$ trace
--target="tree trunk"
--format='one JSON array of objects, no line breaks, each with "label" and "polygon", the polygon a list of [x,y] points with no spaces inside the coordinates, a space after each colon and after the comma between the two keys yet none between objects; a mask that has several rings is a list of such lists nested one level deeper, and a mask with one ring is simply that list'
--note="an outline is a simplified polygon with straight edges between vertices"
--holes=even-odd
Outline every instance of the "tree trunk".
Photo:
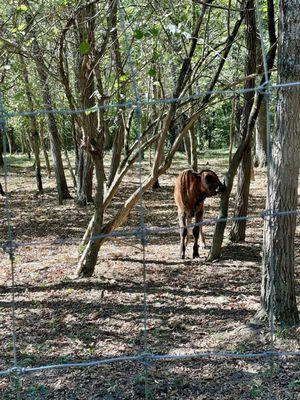
[{"label": "tree trunk", "polygon": [[67,167],[68,165],[69,172],[73,182],[74,188],[75,190],[77,186],[76,178],[72,167],[68,153],[67,147],[64,144],[64,153],[67,163]]},{"label": "tree trunk", "polygon": [[[263,100],[258,116],[255,129],[255,133],[254,162],[255,167],[262,167],[266,166],[266,99]],[[263,59],[262,55],[261,42],[259,37],[257,37],[257,66],[259,66],[260,72],[258,69],[258,73],[261,73],[262,71],[261,65],[263,64]]]},{"label": "tree trunk", "polygon": [[262,167],[266,166],[266,103],[265,99],[264,99],[259,113],[256,125],[255,134],[255,158],[254,162],[256,167]]},{"label": "tree trunk", "polygon": [[86,151],[83,147],[79,148],[77,165],[76,178],[76,185],[77,189],[75,203],[80,206],[85,206],[89,203],[93,202],[92,193],[93,171],[94,169],[92,157]]},{"label": "tree trunk", "polygon": [[4,164],[3,153],[3,139],[2,135],[3,135],[1,128],[0,131],[0,168],[2,168]]},{"label": "tree trunk", "polygon": [[14,150],[14,140],[13,129],[12,127],[8,127],[6,130],[6,135],[8,146],[8,150],[10,155],[13,154]]},{"label": "tree trunk", "polygon": [[[117,99],[116,99],[118,103],[125,101],[125,86],[121,79],[124,74],[119,42],[119,36],[117,28],[117,1],[112,1],[111,6],[113,11],[111,20],[112,24],[111,36],[113,53],[114,54],[115,68],[117,88]],[[108,188],[112,183],[117,171],[120,165],[121,158],[125,137],[125,113],[123,109],[115,109],[117,110],[115,135],[113,143],[113,148],[111,164],[110,168],[110,172],[108,180]]]},{"label": "tree trunk", "polygon": [[196,134],[195,126],[193,125],[189,132],[189,137],[191,149],[191,168],[195,171],[199,170],[198,169],[197,149],[197,145]]},{"label": "tree trunk", "polygon": [[25,154],[26,152],[26,146],[25,137],[25,133],[23,132],[21,132],[21,150],[22,154]]},{"label": "tree trunk", "polygon": [[[96,157],[95,160],[96,184],[95,209],[90,234],[93,237],[97,236],[101,232],[101,228],[103,225],[103,214],[104,180],[104,173],[103,162]],[[82,253],[78,264],[77,271],[77,277],[89,277],[93,275],[101,243],[102,243],[103,239],[94,239],[89,240],[87,245]]]},{"label": "tree trunk", "polygon": [[[104,131],[100,124],[101,121],[99,113],[93,112],[88,114],[83,114],[84,146],[92,159],[95,167],[96,186],[95,199],[95,208],[92,226],[91,235],[96,236],[101,230],[103,223],[103,214],[104,178],[105,180],[103,158],[104,142]],[[96,11],[95,4],[88,4],[78,13],[77,20],[77,26],[80,38],[88,41],[90,48],[89,54],[82,55],[82,57],[79,79],[80,98],[82,107],[89,109],[96,105],[95,96],[94,60],[95,52],[95,17]],[[77,269],[77,277],[89,277],[93,274],[101,241],[97,239],[91,239],[88,243],[81,256]]]},{"label": "tree trunk", "polygon": [[[248,207],[248,200],[250,183],[252,162],[251,155],[251,140],[247,145],[244,151],[240,167],[238,173],[238,182],[236,195],[234,216],[242,216],[247,215]],[[254,0],[248,0],[246,3],[245,22],[246,26],[245,39],[246,48],[247,52],[245,62],[245,77],[256,73],[256,24],[255,15]],[[244,101],[241,127],[241,131],[245,136],[247,132],[247,126],[253,104],[254,94],[253,92],[246,92],[244,95]],[[246,220],[236,220],[233,224],[230,234],[231,241],[235,242],[244,241],[246,233]],[[244,89],[255,88],[255,78],[247,79],[244,85]]]},{"label": "tree trunk", "polygon": [[3,196],[5,196],[5,193],[2,187],[1,182],[0,185],[0,194]]},{"label": "tree trunk", "polygon": [[[39,137],[37,120],[35,115],[31,115],[29,116],[31,127],[31,131],[29,135],[29,139],[34,156],[35,164],[35,172],[37,188],[39,193],[42,194],[43,192],[43,188],[41,172],[40,151],[40,144]],[[29,109],[32,113],[34,111],[34,107],[33,96],[31,90],[28,73],[27,68],[24,61],[23,56],[20,56],[20,60],[24,79],[26,96],[27,98]]]},{"label": "tree trunk", "polygon": [[236,116],[236,105],[237,97],[235,94],[232,98],[231,107],[231,114],[229,132],[229,163],[231,162],[233,149],[235,137],[236,135],[236,122],[235,124]]},{"label": "tree trunk", "polygon": [[129,113],[125,127],[125,131],[124,146],[124,153],[125,157],[128,157],[129,153],[130,145],[130,135],[131,127],[134,111],[135,110],[131,110]]},{"label": "tree trunk", "polygon": [[[296,213],[285,216],[270,217],[265,221],[263,266],[262,273],[261,300],[261,308],[255,317],[262,318],[266,316],[271,320],[273,314],[275,321],[283,326],[297,324],[299,320],[295,293],[294,256],[294,245],[296,222]],[[269,194],[266,208],[271,212],[297,210],[298,179],[300,160],[300,132],[300,88],[298,87],[279,88],[277,97],[275,134],[272,147],[271,161],[269,165]],[[300,78],[300,64],[299,60],[300,48],[300,23],[299,4],[297,0],[281,0],[279,7],[279,34],[278,83],[297,82]]]},{"label": "tree trunk", "polygon": [[[31,27],[30,30],[33,41],[33,50],[35,54],[35,61],[41,85],[43,99],[45,108],[48,112],[46,115],[50,138],[51,151],[53,160],[53,165],[55,173],[57,191],[58,193],[58,200],[59,204],[62,204],[63,200],[71,198],[68,188],[65,176],[61,153],[61,146],[59,134],[55,117],[53,113],[53,105],[48,76],[47,76],[43,53],[38,42],[35,30],[32,26],[33,18],[31,14],[27,11],[26,16],[27,25]],[[29,1],[25,0],[26,5],[30,9]]]},{"label": "tree trunk", "polygon": [[191,169],[192,160],[191,151],[191,144],[189,136],[185,136],[184,140],[183,138],[184,145],[187,161],[188,164]]},{"label": "tree trunk", "polygon": [[44,156],[47,173],[48,180],[49,179],[51,178],[51,167],[50,165],[48,153],[45,145],[43,129],[43,124],[40,124],[39,129],[40,141],[43,153]]}]

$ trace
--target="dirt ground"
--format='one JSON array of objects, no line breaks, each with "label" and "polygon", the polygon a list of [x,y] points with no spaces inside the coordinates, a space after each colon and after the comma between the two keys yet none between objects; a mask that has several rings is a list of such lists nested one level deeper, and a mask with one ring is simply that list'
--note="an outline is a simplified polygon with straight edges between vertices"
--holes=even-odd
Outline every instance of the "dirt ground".
[{"label": "dirt ground", "polygon": [[[45,195],[36,196],[34,173],[29,164],[12,157],[10,161],[9,180],[9,197],[14,240],[27,245],[17,246],[15,259],[16,341],[18,366],[27,367],[70,362],[87,361],[124,355],[137,355],[144,351],[144,320],[143,255],[140,241],[134,237],[112,239],[101,248],[95,274],[91,279],[74,280],[80,240],[94,208],[77,208],[71,200],[58,207],[53,181],[44,177]],[[252,325],[251,321],[259,305],[263,222],[259,217],[248,222],[247,241],[242,244],[231,244],[225,241],[221,260],[213,263],[206,262],[207,250],[201,250],[200,259],[192,260],[190,243],[187,260],[179,260],[179,236],[177,226],[177,214],[172,192],[176,173],[187,167],[182,157],[160,181],[161,189],[147,192],[144,198],[145,223],[147,227],[174,227],[169,233],[148,235],[145,255],[147,290],[147,351],[156,354],[192,354],[198,352],[261,352],[271,348],[269,327]],[[121,362],[95,367],[69,368],[39,372],[23,375],[19,378],[0,378],[0,399],[17,399],[17,384],[21,399],[95,400],[100,399],[145,399],[145,382],[148,399],[193,399],[197,400],[234,399],[300,399],[300,358],[287,357],[270,360],[259,359],[251,360],[210,358],[168,362],[162,361],[153,362],[146,366],[140,363]],[[0,371],[13,366],[11,269],[7,255],[0,250]],[[259,214],[264,208],[266,190],[265,170],[257,170],[251,189],[249,214]],[[276,330],[275,349],[292,351],[299,350],[300,327]],[[138,183],[137,170],[130,173],[109,213],[113,214]],[[211,168],[221,175],[226,169],[226,159],[223,155],[211,153],[209,159],[203,158],[200,168]],[[205,219],[218,216],[218,198],[207,200]],[[299,297],[300,228],[297,220],[296,255],[297,292]],[[1,209],[0,244],[6,241],[7,230],[5,222],[4,199],[0,197]],[[125,229],[137,228],[140,219],[138,206],[131,215]],[[204,227],[208,246],[212,240],[213,226]],[[145,162],[144,174],[149,168]],[[232,198],[230,216],[234,199]]]}]

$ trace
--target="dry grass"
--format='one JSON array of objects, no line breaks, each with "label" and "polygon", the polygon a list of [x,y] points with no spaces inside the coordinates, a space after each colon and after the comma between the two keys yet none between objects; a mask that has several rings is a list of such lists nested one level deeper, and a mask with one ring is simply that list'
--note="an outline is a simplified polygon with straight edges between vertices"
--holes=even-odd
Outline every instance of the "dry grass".
[{"label": "dry grass", "polygon": [[[137,239],[115,239],[106,243],[101,250],[95,275],[90,280],[72,280],[76,266],[78,248],[77,243],[60,245],[53,242],[57,239],[80,238],[92,213],[92,205],[85,209],[75,207],[72,201],[57,207],[53,181],[45,182],[45,193],[42,197],[35,194],[33,171],[25,165],[15,164],[10,168],[9,187],[14,237],[17,242],[37,242],[34,246],[18,247],[15,261],[16,281],[16,303],[17,353],[19,365],[30,366],[103,358],[120,355],[137,354],[143,351],[143,295],[141,246]],[[189,258],[183,261],[178,259],[179,245],[175,207],[172,192],[174,178],[178,171],[186,167],[182,158],[161,180],[161,189],[145,194],[145,224],[150,227],[175,227],[174,232],[149,236],[146,250],[148,318],[148,346],[150,352],[175,354],[205,351],[255,352],[270,348],[270,337],[267,327],[248,324],[259,304],[262,231],[262,220],[249,221],[247,241],[242,244],[227,244],[219,261],[215,263],[206,263],[207,250],[202,250],[200,260]],[[270,366],[268,362],[215,360],[192,361],[194,362],[163,362],[150,365],[148,369],[148,399],[267,399],[270,379]],[[21,399],[144,399],[145,370],[141,364],[119,363],[100,367],[56,370],[23,376],[20,380]],[[0,275],[1,321],[0,329],[1,351],[1,369],[10,367],[12,363],[10,266],[6,255],[2,254]],[[274,361],[273,396],[277,399],[300,399],[299,359],[288,358]],[[250,213],[258,213],[264,208],[265,186],[264,170],[256,172],[256,180],[251,184]],[[299,350],[299,328],[277,330],[275,344],[277,349]],[[136,170],[132,172],[109,212],[113,213],[137,183]],[[13,382],[4,377],[0,382],[0,399],[15,399]],[[217,157],[209,160],[209,165],[220,174],[226,170],[226,159]],[[205,218],[217,216],[218,198],[207,201]],[[126,227],[136,227],[139,223],[138,207],[131,216]],[[213,226],[204,227],[208,244],[213,235]],[[6,229],[3,223],[0,230],[0,242],[6,241]],[[297,258],[300,252],[299,234],[296,241]],[[299,283],[299,265],[296,270]],[[187,253],[191,257],[191,246]],[[206,160],[201,167],[207,167]]]}]

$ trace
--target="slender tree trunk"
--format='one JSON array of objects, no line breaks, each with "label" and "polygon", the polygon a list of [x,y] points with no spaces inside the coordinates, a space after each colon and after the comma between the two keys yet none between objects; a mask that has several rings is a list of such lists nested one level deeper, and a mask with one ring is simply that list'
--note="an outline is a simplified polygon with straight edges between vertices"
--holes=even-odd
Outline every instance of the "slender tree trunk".
[{"label": "slender tree trunk", "polygon": [[[66,181],[62,159],[60,138],[55,117],[53,113],[53,103],[45,64],[44,60],[44,56],[37,39],[35,29],[32,27],[33,19],[32,15],[27,10],[26,17],[26,23],[31,27],[30,31],[33,42],[33,50],[35,54],[35,61],[38,75],[40,80],[44,105],[45,108],[48,112],[46,116],[49,131],[51,150],[56,181],[56,185],[58,194],[58,200],[59,204],[62,204],[63,200],[71,198]],[[28,0],[24,0],[29,10],[30,6]]]},{"label": "slender tree trunk", "polygon": [[236,113],[236,96],[235,94],[232,98],[232,100],[231,105],[232,103],[231,112],[230,124],[229,133],[229,163],[231,162],[233,149],[235,137],[236,129],[235,130],[236,124],[235,125]]},{"label": "slender tree trunk", "polygon": [[[124,74],[121,56],[119,41],[119,36],[117,28],[117,1],[112,1],[111,6],[113,10],[112,19],[112,31],[111,36],[113,52],[114,56],[116,77],[117,87],[117,102],[125,102],[125,89],[124,82],[122,82],[121,78]],[[125,135],[125,114],[123,109],[117,109],[116,126],[115,137],[114,137],[112,157],[109,176],[108,181],[108,187],[112,184],[117,171],[120,165],[121,157],[124,143]]]},{"label": "slender tree trunk", "polygon": [[128,157],[129,153],[130,145],[130,135],[132,119],[133,119],[134,110],[131,110],[127,118],[126,124],[125,126],[125,130],[124,149],[124,153],[125,157]]},{"label": "slender tree trunk", "polygon": [[46,168],[48,180],[49,179],[51,178],[51,168],[48,153],[45,144],[44,137],[43,124],[40,124],[39,128],[39,132],[40,140],[41,145],[45,161]]},{"label": "slender tree trunk", "polygon": [[[248,207],[248,201],[250,184],[252,163],[251,147],[251,140],[245,148],[238,173],[238,182],[236,195],[234,216],[242,216],[247,215]],[[246,3],[245,22],[246,26],[245,37],[246,47],[247,51],[245,63],[245,77],[256,73],[256,26],[255,15],[254,0],[248,0]],[[242,116],[241,131],[246,136],[248,122],[253,104],[254,95],[253,92],[244,93],[244,103]],[[236,220],[233,224],[230,234],[231,241],[235,242],[244,241],[246,233],[246,220]],[[251,79],[245,81],[244,89],[255,88],[255,78]]]},{"label": "slender tree trunk", "polygon": [[266,103],[265,99],[264,99],[259,113],[256,125],[255,134],[255,166],[259,167],[263,167],[266,166]]},{"label": "slender tree trunk", "polygon": [[68,169],[72,179],[74,187],[75,190],[77,186],[76,178],[71,164],[71,162],[68,153],[68,151],[66,145],[64,145],[64,153],[67,163]]},{"label": "slender tree trunk", "polygon": [[4,164],[3,153],[3,139],[2,135],[3,135],[1,128],[0,131],[0,168],[2,168]]},{"label": "slender tree trunk", "polygon": [[[86,131],[86,127],[81,127],[76,120],[75,123],[75,130],[77,146],[78,148],[76,164],[76,188],[77,186],[75,202],[78,206],[84,207],[89,203],[93,203],[93,173],[94,169],[93,160],[89,152],[86,147],[82,145],[85,141]],[[75,75],[76,77],[76,89],[81,95],[81,104],[83,108],[83,103],[87,104],[86,99],[83,99],[85,90],[86,90],[87,94],[93,97],[96,95],[90,91],[90,86],[95,84],[90,82],[93,81],[93,75],[89,81],[88,77],[83,77],[82,66],[84,56],[77,52],[76,67]],[[81,19],[84,12],[80,12],[76,20],[76,31],[77,47],[79,48],[80,44],[86,40],[86,28],[85,21]],[[94,101],[92,98],[89,104],[95,105]],[[85,89],[85,85],[89,85]]]},{"label": "slender tree trunk", "polygon": [[189,136],[185,136],[183,140],[187,161],[190,168],[192,163],[191,148],[191,144]]},{"label": "slender tree trunk", "polygon": [[[104,187],[104,166],[103,161],[104,139],[104,131],[101,126],[100,114],[95,112],[88,114],[83,114],[84,146],[92,158],[95,168],[96,185],[95,202],[95,209],[93,219],[91,234],[93,236],[98,235],[103,224],[103,213],[104,209],[103,205]],[[95,17],[96,11],[95,4],[86,4],[86,7],[82,9],[78,15],[77,21],[80,32],[80,36],[89,43],[90,47],[89,53],[82,56],[82,59],[79,80],[80,95],[82,107],[87,108],[92,108],[96,103],[94,95],[95,91],[94,65],[95,47]],[[101,241],[97,239],[91,239],[82,254],[78,264],[77,273],[78,277],[89,277],[93,274]]]},{"label": "slender tree trunk", "polygon": [[79,148],[78,160],[76,177],[77,177],[76,181],[77,192],[76,196],[75,203],[80,206],[85,206],[89,203],[93,202],[92,194],[93,182],[93,169],[94,171],[93,161],[91,155],[83,148]]},{"label": "slender tree trunk", "polygon": [[8,150],[10,155],[13,154],[14,150],[14,142],[13,129],[12,127],[8,127],[6,130],[6,135],[8,146]]},{"label": "slender tree trunk", "polygon": [[197,171],[198,169],[197,147],[197,143],[195,126],[193,125],[189,132],[189,137],[191,149],[191,166],[194,171]]},{"label": "slender tree trunk", "polygon": [[[99,158],[95,157],[96,186],[95,205],[95,210],[92,224],[90,234],[93,237],[97,236],[102,231],[98,229],[103,226],[103,214],[104,180],[104,173],[103,162]],[[97,261],[98,254],[102,240],[100,239],[95,239],[89,240],[87,245],[82,253],[78,264],[77,271],[77,277],[89,277],[93,275],[95,266]]]},{"label": "slender tree trunk", "polygon": [[[255,138],[254,155],[255,153],[254,159],[254,163],[256,167],[262,167],[266,166],[266,99],[263,100],[258,116],[255,129]],[[257,37],[257,66],[259,66],[260,70],[258,73],[261,73],[261,66],[263,62],[262,52],[260,39],[261,38]]]},{"label": "slender tree trunk", "polygon": [[0,194],[3,196],[5,196],[5,193],[2,187],[1,182],[0,185]]},{"label": "slender tree trunk", "polygon": [[[266,316],[271,320],[272,307],[275,321],[283,325],[293,325],[299,323],[299,316],[297,308],[295,289],[294,257],[295,243],[296,214],[291,214],[286,216],[270,217],[265,221],[264,240],[264,249],[261,294],[261,307],[256,316],[261,319]],[[272,148],[272,154],[269,169],[269,186],[267,208],[271,212],[297,210],[298,180],[300,161],[300,134],[300,87],[292,87],[278,89],[276,109],[276,125]],[[279,30],[278,83],[296,82],[300,80],[300,64],[299,60],[300,48],[300,21],[299,4],[297,0],[281,0],[279,6]]]},{"label": "slender tree trunk", "polygon": [[[40,152],[40,145],[38,127],[38,125],[35,114],[30,116],[31,131],[29,135],[29,139],[34,156],[35,164],[35,173],[38,192],[42,194],[43,192],[43,188],[41,171]],[[25,90],[28,103],[30,111],[34,111],[34,107],[33,96],[31,91],[28,73],[27,68],[24,61],[23,56],[20,56],[20,58],[22,69],[25,86]]]},{"label": "slender tree trunk", "polygon": [[21,134],[21,150],[22,154],[25,154],[26,152],[26,147],[25,138],[25,134],[23,131]]}]

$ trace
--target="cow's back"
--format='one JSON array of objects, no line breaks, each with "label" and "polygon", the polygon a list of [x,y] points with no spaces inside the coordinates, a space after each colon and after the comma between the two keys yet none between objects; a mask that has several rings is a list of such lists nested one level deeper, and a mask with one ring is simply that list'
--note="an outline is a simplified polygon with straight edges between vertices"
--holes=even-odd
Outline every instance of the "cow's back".
[{"label": "cow's back", "polygon": [[201,190],[201,178],[198,174],[191,170],[183,170],[176,179],[174,193],[175,201],[178,207],[181,211],[189,214],[193,211],[198,198],[199,198]]}]

